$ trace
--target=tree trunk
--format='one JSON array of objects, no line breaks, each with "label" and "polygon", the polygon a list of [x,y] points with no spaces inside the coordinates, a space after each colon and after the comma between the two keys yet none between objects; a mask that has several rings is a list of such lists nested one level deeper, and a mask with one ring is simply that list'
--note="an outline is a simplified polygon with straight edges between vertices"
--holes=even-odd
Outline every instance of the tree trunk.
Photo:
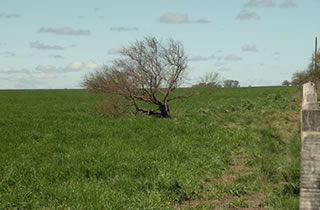
[{"label": "tree trunk", "polygon": [[167,118],[169,118],[170,117],[169,112],[169,107],[166,103],[166,105],[160,104],[159,107],[160,113],[161,111],[161,116]]}]

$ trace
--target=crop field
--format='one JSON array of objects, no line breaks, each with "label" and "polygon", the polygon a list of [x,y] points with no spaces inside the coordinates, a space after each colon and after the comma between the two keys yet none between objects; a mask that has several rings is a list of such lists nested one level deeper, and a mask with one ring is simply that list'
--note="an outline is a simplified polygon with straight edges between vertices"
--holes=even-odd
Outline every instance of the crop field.
[{"label": "crop field", "polygon": [[167,119],[153,116],[139,115],[105,116],[97,111],[97,103],[104,98],[100,95],[87,95],[84,90],[0,90],[0,209],[216,209],[248,208],[281,209],[298,209],[300,157],[299,114],[301,95],[299,87],[249,87],[242,88],[178,89],[178,93],[184,91],[196,91],[195,95],[186,99],[174,101],[170,104],[172,118]]}]

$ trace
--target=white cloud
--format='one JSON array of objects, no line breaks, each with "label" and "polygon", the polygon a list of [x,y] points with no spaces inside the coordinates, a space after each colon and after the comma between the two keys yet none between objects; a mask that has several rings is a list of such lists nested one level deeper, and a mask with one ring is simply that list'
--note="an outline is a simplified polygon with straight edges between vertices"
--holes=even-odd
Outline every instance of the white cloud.
[{"label": "white cloud", "polygon": [[121,32],[124,31],[137,31],[140,29],[137,27],[111,27],[110,30],[113,31]]},{"label": "white cloud", "polygon": [[214,60],[215,58],[215,56],[207,56],[209,57],[201,56],[189,56],[188,60],[192,62],[205,61]]},{"label": "white cloud", "polygon": [[14,89],[28,89],[47,88],[48,86],[48,84],[46,80],[43,80],[49,77],[44,75],[24,74],[13,74],[6,78],[5,78],[4,82],[0,82],[0,89],[9,89],[7,88]]},{"label": "white cloud", "polygon": [[163,15],[159,18],[159,20],[160,22],[168,24],[185,24],[192,23],[205,24],[210,23],[210,21],[205,19],[191,20],[190,21],[188,15],[184,14],[171,13],[167,13]]},{"label": "white cloud", "polygon": [[98,65],[94,63],[89,63],[85,65],[87,67],[85,68],[92,69],[97,69],[98,67]]},{"label": "white cloud", "polygon": [[52,65],[38,65],[35,69],[34,73],[63,73],[63,69],[62,68],[58,68]]},{"label": "white cloud", "polygon": [[253,19],[257,20],[261,18],[254,12],[251,12],[246,10],[242,10],[236,17],[236,19],[241,20],[249,20]]},{"label": "white cloud", "polygon": [[243,6],[251,8],[256,7],[261,7],[268,8],[273,7],[275,6],[275,2],[274,4],[273,0],[250,0]]},{"label": "white cloud", "polygon": [[56,79],[57,78],[56,74],[52,74],[40,73],[36,73],[33,75],[35,78],[42,79],[47,79],[45,80],[50,79]]},{"label": "white cloud", "polygon": [[225,55],[224,60],[231,61],[238,61],[242,60],[242,57],[237,56],[233,55],[228,55],[230,56],[226,56]]},{"label": "white cloud", "polygon": [[9,67],[5,67],[0,69],[0,74],[19,74],[17,73],[22,74],[27,74],[31,72],[26,69],[14,69]]},{"label": "white cloud", "polygon": [[285,0],[280,4],[280,8],[292,8],[296,7],[296,3],[292,0]]},{"label": "white cloud", "polygon": [[246,44],[242,46],[242,51],[247,52],[258,52],[258,50],[256,46],[254,45],[252,45]]},{"label": "white cloud", "polygon": [[52,33],[58,35],[67,35],[84,36],[88,36],[92,33],[87,29],[80,29],[76,30],[69,27],[54,28],[50,28],[42,27],[37,31],[40,33]]},{"label": "white cloud", "polygon": [[0,74],[5,75],[0,77],[0,89],[6,89],[10,88],[17,89],[21,89],[50,88],[66,88],[64,87],[73,88],[79,88],[78,81],[77,83],[73,82],[64,83],[56,79],[61,79],[62,80],[68,76],[67,73],[72,72],[78,72],[89,71],[98,68],[98,65],[94,63],[84,63],[76,61],[61,67],[50,65],[37,65],[32,72],[26,69],[15,69],[8,67],[0,68]]},{"label": "white cloud", "polygon": [[72,72],[78,72],[89,69],[94,69],[98,68],[98,65],[94,63],[87,63],[87,64],[77,61],[75,61],[63,67],[58,67],[51,65],[38,65],[33,73],[43,73],[56,74],[60,74]]},{"label": "white cloud", "polygon": [[80,62],[74,61],[76,62],[72,62],[69,66],[71,69],[78,70],[82,68],[83,66],[84,65]]},{"label": "white cloud", "polygon": [[160,22],[166,23],[169,24],[180,24],[187,23],[189,22],[188,15],[180,14],[168,13],[160,17]]},{"label": "white cloud", "polygon": [[64,48],[60,46],[56,45],[49,45],[42,43],[38,41],[33,41],[35,42],[30,42],[29,44],[31,48],[42,50],[64,50]]}]

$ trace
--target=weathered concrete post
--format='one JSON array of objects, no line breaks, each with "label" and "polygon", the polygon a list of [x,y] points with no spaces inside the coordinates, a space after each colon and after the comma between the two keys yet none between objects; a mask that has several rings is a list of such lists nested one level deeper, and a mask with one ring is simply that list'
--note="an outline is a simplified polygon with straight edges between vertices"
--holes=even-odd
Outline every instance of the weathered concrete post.
[{"label": "weathered concrete post", "polygon": [[303,94],[301,114],[301,139],[302,143],[301,158],[300,183],[300,209],[320,209],[320,104],[317,99],[317,94],[314,82],[313,84],[310,82],[303,85]]}]

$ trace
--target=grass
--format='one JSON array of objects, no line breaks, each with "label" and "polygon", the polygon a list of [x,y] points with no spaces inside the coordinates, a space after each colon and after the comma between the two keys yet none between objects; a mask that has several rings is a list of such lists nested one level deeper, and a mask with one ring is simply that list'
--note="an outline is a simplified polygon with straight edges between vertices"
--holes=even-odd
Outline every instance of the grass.
[{"label": "grass", "polygon": [[[66,209],[171,209],[175,208],[196,209],[207,209],[227,205],[234,207],[246,207],[251,205],[250,200],[254,195],[266,195],[256,204],[269,209],[298,209],[300,153],[299,120],[299,98],[297,87],[263,87],[257,88],[203,89],[195,90],[203,93],[184,100],[171,102],[172,119],[168,119],[139,115],[127,115],[115,117],[104,117],[96,111],[97,101],[101,101],[102,97],[98,95],[87,95],[81,90],[0,90],[0,209]],[[228,179],[238,158],[242,158],[241,164],[246,169]],[[190,91],[181,89],[177,91]]]}]

